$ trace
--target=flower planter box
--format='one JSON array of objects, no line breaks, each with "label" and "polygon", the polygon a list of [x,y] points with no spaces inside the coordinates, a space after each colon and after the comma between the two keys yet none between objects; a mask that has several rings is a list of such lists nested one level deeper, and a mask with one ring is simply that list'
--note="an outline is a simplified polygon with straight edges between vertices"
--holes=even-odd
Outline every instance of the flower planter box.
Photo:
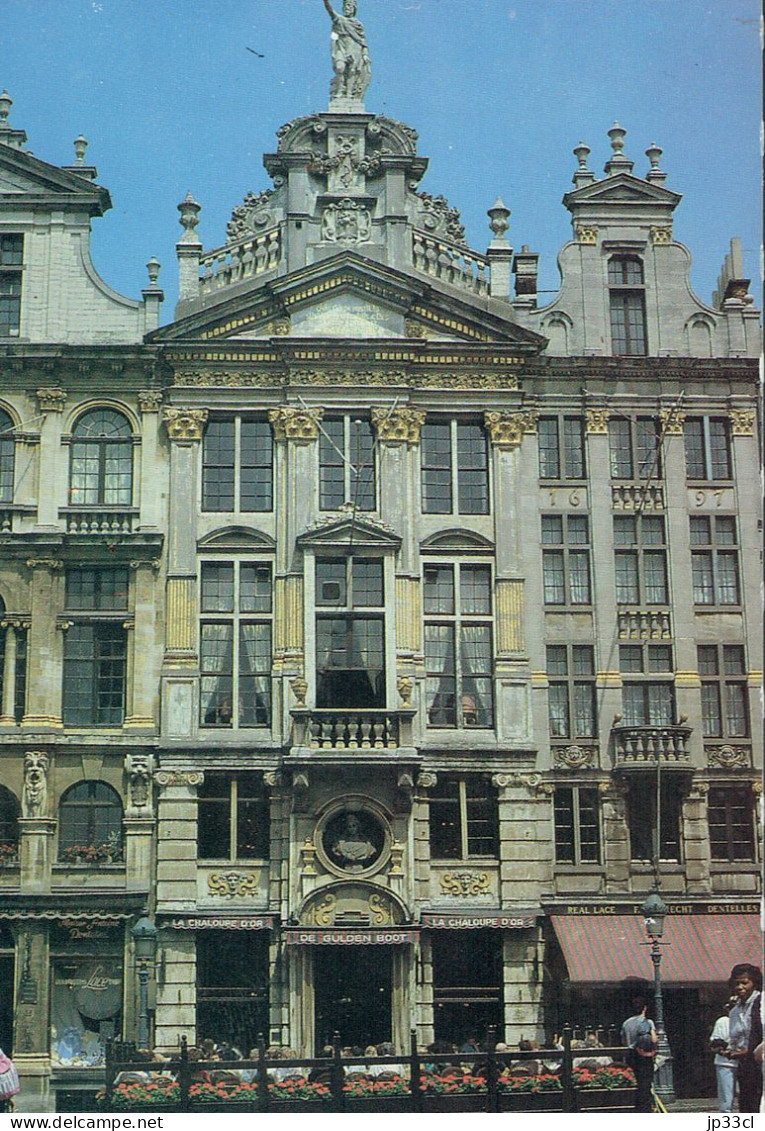
[{"label": "flower planter box", "polygon": [[537,1092],[523,1091],[499,1093],[499,1110],[505,1112],[527,1112],[531,1113],[542,1112],[561,1112],[563,1108],[563,1094],[561,1090],[549,1090]]},{"label": "flower planter box", "polygon": [[441,1094],[423,1095],[422,1100],[422,1109],[424,1113],[430,1113],[487,1112],[488,1095],[484,1093],[462,1094],[456,1092],[449,1094]]},{"label": "flower planter box", "polygon": [[613,1110],[634,1111],[636,1088],[604,1089],[587,1088],[577,1090],[577,1110],[581,1112],[604,1110],[615,1111]]}]

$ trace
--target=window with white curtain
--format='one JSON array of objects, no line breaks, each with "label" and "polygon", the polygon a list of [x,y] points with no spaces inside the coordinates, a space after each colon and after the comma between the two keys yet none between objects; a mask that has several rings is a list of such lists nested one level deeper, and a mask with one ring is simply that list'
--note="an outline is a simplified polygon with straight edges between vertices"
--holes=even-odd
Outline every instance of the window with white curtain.
[{"label": "window with white curtain", "polygon": [[271,720],[272,613],[272,582],[270,564],[243,560],[229,562],[203,562],[201,568],[200,671],[201,677],[200,724],[207,727],[243,728],[269,725]]},{"label": "window with white curtain", "polygon": [[549,645],[546,650],[549,685],[548,697],[549,711],[549,731],[551,738],[590,738],[597,735],[594,648],[590,645],[562,645]]},{"label": "window with white curtain", "polygon": [[673,651],[670,645],[633,644],[619,646],[619,668],[624,677],[622,691],[623,713],[623,726],[668,726],[676,723],[674,687],[672,671]]},{"label": "window with white curtain", "polygon": [[132,502],[133,454],[133,437],[130,423],[123,414],[111,408],[99,407],[84,413],[77,421],[72,431],[69,503],[73,506],[130,506]]},{"label": "window with white curtain", "polygon": [[549,605],[587,605],[591,604],[589,525],[587,515],[543,515],[541,521],[544,602]]},{"label": "window with white curtain", "polygon": [[693,602],[698,605],[738,605],[741,601],[736,517],[727,515],[718,516],[690,516],[690,531]]},{"label": "window with white curtain", "polygon": [[384,583],[384,564],[382,558],[344,556],[317,559],[315,569],[317,708],[384,708],[386,703],[384,621],[385,590]]},{"label": "window with white curtain", "polygon": [[613,520],[614,532],[616,590],[617,603],[641,605],[666,604],[669,600],[665,524],[663,516],[632,515],[628,516],[615,516]]},{"label": "window with white curtain", "polygon": [[488,565],[439,563],[424,566],[425,657],[427,676],[427,703],[428,725],[432,727],[489,728],[494,725],[491,569]]}]

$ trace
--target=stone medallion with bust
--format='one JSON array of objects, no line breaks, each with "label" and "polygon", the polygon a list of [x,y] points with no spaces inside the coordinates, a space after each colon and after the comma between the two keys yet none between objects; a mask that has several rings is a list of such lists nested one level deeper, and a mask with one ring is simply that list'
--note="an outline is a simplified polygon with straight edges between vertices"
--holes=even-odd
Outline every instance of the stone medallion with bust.
[{"label": "stone medallion with bust", "polygon": [[362,872],[373,866],[381,856],[385,842],[385,833],[380,824],[371,813],[364,810],[342,810],[328,821],[323,831],[322,844],[327,857],[336,867],[346,872]]}]

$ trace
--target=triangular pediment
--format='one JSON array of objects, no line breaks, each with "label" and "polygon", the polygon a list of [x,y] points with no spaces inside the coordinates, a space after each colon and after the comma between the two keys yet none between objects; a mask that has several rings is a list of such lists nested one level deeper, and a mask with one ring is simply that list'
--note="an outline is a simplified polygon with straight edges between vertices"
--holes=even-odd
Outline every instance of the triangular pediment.
[{"label": "triangular pediment", "polygon": [[601,180],[590,183],[568,193],[564,197],[564,203],[569,209],[572,205],[593,204],[615,204],[643,202],[675,208],[682,198],[680,194],[671,191],[660,185],[651,183],[627,173],[619,173]]},{"label": "triangular pediment", "polygon": [[263,283],[239,284],[205,303],[204,307],[153,333],[150,341],[200,340],[242,342],[288,335],[296,338],[355,339],[425,338],[430,340],[510,344],[522,354],[536,354],[546,346],[546,339],[517,325],[510,303],[466,293],[460,295],[454,287],[440,286],[438,281],[401,271],[347,250],[284,276]]},{"label": "triangular pediment", "polygon": [[94,183],[86,176],[49,164],[22,150],[0,144],[0,198],[15,199],[25,197],[37,204],[50,201],[62,205],[86,205],[93,214],[101,214],[112,206],[108,189]]},{"label": "triangular pediment", "polygon": [[352,549],[356,552],[373,550],[382,551],[399,549],[402,540],[390,527],[376,519],[360,515],[350,504],[342,513],[331,516],[307,530],[296,539],[300,547]]}]

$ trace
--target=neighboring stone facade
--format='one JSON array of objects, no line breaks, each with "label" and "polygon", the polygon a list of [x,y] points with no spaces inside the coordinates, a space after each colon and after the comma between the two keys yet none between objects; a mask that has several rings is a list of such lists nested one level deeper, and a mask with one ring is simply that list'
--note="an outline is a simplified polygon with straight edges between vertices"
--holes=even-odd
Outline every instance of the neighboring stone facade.
[{"label": "neighboring stone facade", "polygon": [[[339,1027],[347,1041],[464,1039],[470,1027],[496,1022],[508,1041],[551,1034],[587,997],[566,998],[556,915],[632,913],[652,887],[655,770],[662,768],[661,890],[679,915],[745,912],[758,895],[760,710],[757,409],[758,323],[735,240],[712,308],[688,288],[689,253],[671,237],[678,195],[666,189],[655,145],[645,179],[634,176],[617,126],[604,180],[589,172],[585,145],[568,196],[576,238],[561,251],[561,294],[538,309],[535,253],[510,249],[503,202],[489,210],[493,239],[484,255],[467,248],[457,209],[416,189],[426,167],[414,130],[334,96],[330,111],[286,124],[265,164],[274,184],[235,207],[224,246],[206,253],[197,235],[200,207],[190,195],[179,205],[181,298],[173,322],[158,329],[157,263],[140,305],[113,294],[95,276],[87,255],[91,219],[110,204],[84,163],[58,170],[25,153],[25,136],[0,115],[0,275],[21,288],[0,341],[0,976],[17,1009],[0,1017],[0,1045],[12,1047],[29,1109],[52,1110],[52,1091],[97,1086],[103,1040],[115,1031],[134,1037],[139,1007],[130,928],[146,904],[159,930],[151,1003],[154,1044],[169,1051],[183,1034],[253,1044],[256,1034],[311,1052]],[[54,225],[35,194],[43,176],[66,229]],[[602,1007],[618,1018],[617,987]]]}]

